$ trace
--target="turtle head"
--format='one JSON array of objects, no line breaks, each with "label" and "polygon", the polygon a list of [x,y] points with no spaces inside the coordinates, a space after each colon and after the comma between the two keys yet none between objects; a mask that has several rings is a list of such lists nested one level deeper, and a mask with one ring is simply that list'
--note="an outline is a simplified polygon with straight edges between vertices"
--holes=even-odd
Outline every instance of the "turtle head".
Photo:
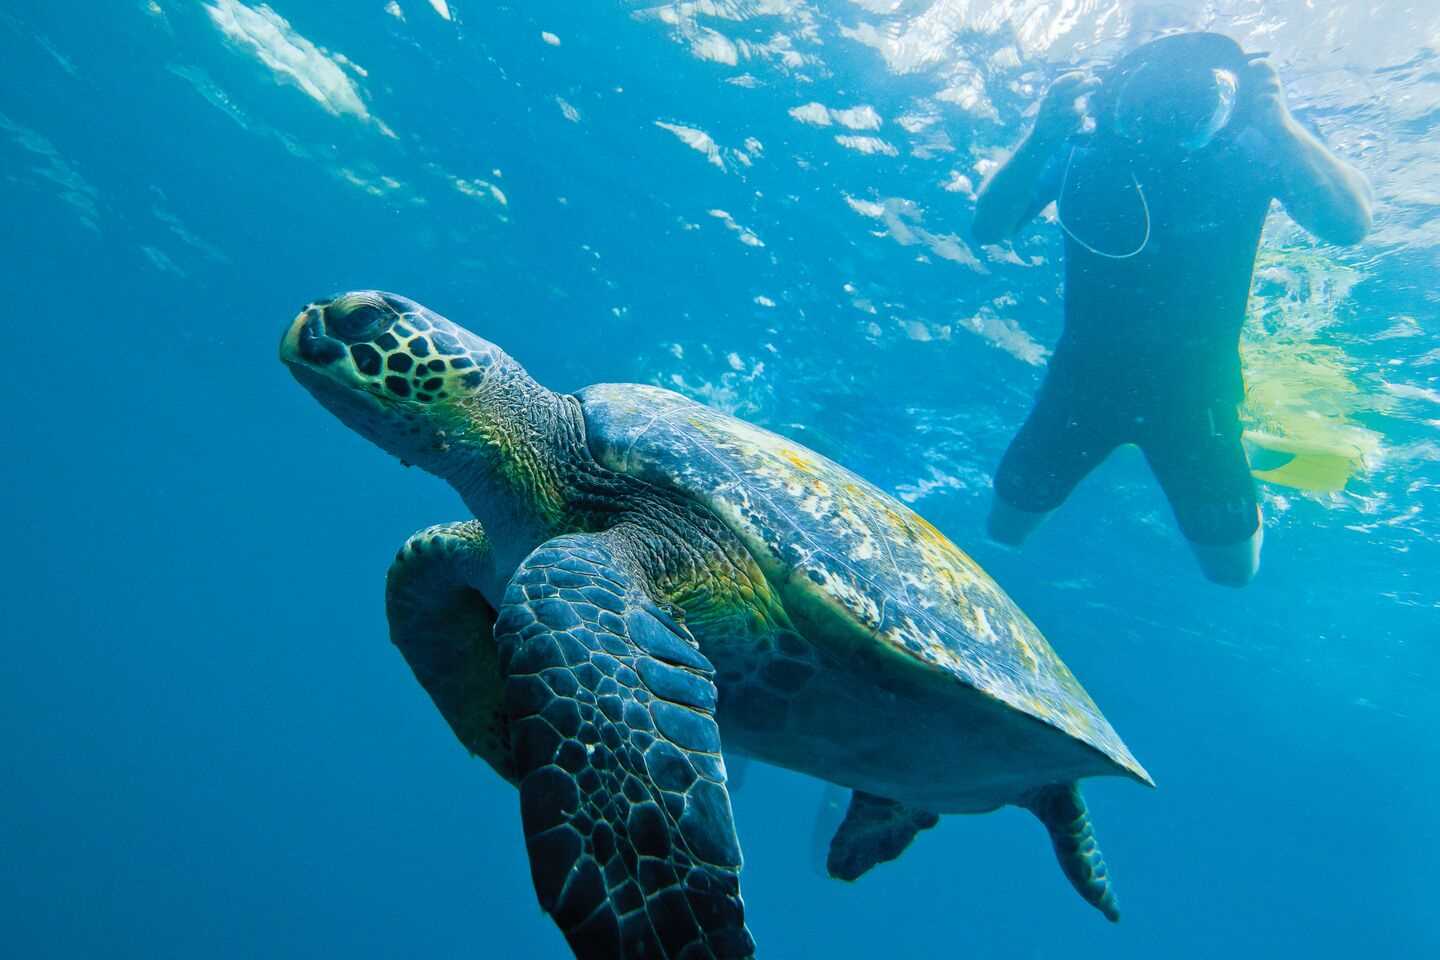
[{"label": "turtle head", "polygon": [[505,433],[507,413],[513,416],[513,396],[541,388],[501,349],[409,299],[377,291],[359,291],[308,304],[289,325],[280,344],[280,358],[299,382],[345,424],[407,464],[413,464],[455,482],[457,471],[473,473],[481,468],[470,455],[494,446],[495,437]]}]

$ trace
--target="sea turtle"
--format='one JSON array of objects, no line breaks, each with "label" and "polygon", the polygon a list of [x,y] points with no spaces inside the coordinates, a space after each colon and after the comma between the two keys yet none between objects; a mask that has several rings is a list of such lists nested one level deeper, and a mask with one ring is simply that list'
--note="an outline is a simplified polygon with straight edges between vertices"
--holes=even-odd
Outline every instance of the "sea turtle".
[{"label": "sea turtle", "polygon": [[296,379],[341,420],[390,453],[450,482],[476,518],[424,529],[406,541],[389,571],[386,598],[391,637],[461,743],[516,786],[535,890],[578,957],[741,958],[755,953],[738,888],[741,862],[721,749],[748,755],[853,789],[849,810],[831,845],[829,870],[847,880],[898,854],[941,814],[986,812],[1012,804],[1032,810],[1048,829],[1063,870],[1080,894],[1113,921],[1119,913],[1077,782],[1083,776],[1120,775],[1148,784],[1151,780],[1032,623],[971,559],[917,514],[851,472],[789,440],[660,388],[630,384],[595,384],[569,396],[543,388],[501,349],[405,297],[367,290],[309,304],[288,327],[279,352]]}]

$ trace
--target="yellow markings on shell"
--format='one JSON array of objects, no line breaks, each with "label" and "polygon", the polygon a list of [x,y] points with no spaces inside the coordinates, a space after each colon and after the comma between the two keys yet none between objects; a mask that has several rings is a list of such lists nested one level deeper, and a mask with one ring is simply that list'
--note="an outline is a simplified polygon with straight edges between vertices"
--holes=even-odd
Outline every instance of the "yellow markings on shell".
[{"label": "yellow markings on shell", "polygon": [[[912,545],[920,554],[921,564],[894,568],[894,573],[922,605],[929,606],[937,599],[968,613],[973,603],[965,590],[994,591],[973,561],[930,523],[839,468],[777,436],[738,421],[716,423],[706,411],[692,414],[687,421],[722,447],[731,449],[750,466],[756,480],[775,484],[787,494],[804,514],[824,524],[848,559],[866,567],[887,555],[881,538]],[[873,601],[829,570],[823,570],[821,589],[834,596],[851,615],[874,627],[879,626],[880,612]],[[912,636],[940,663],[955,665],[958,659],[939,636],[926,637],[917,629]],[[902,636],[885,636],[885,642],[904,647]],[[992,631],[987,642],[1003,642]]]},{"label": "yellow markings on shell", "polygon": [[[943,615],[959,621],[974,642],[989,647],[1010,648],[1021,665],[1032,673],[1047,667],[1063,683],[1070,676],[1051,651],[1027,639],[1023,623],[1009,623],[1012,608],[999,589],[978,565],[930,522],[839,467],[779,437],[740,421],[720,420],[705,410],[687,417],[689,424],[745,463],[754,481],[779,487],[806,516],[823,524],[845,557],[865,570],[897,548],[912,550],[907,562],[889,565],[894,578],[907,589],[908,599],[922,609],[946,608]],[[976,687],[1007,701],[1021,700],[1036,716],[1055,717],[1057,706],[1020,693],[1015,679],[982,656],[968,656],[931,624],[905,615],[884,626],[879,592],[851,583],[851,578],[823,563],[805,563],[792,580],[804,590],[827,597],[831,605],[874,633],[879,640],[907,656],[973,677]],[[737,495],[727,490],[725,498],[733,516],[742,517],[746,511],[733,502]],[[760,539],[752,523],[744,525]],[[1080,716],[1066,706],[1065,713]]]},{"label": "yellow markings on shell", "polygon": [[781,447],[777,452],[780,457],[802,472],[811,472],[814,468],[813,462],[802,452],[789,447]]}]

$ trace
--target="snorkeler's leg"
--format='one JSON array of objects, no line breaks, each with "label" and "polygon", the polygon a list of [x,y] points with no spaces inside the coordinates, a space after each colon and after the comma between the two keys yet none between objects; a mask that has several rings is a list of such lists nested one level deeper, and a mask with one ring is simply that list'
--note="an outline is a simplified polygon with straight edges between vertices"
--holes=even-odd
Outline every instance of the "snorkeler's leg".
[{"label": "snorkeler's leg", "polygon": [[1082,381],[1062,362],[1053,363],[1036,401],[1035,407],[1005,453],[995,475],[993,501],[987,524],[988,537],[999,543],[1017,548],[1069,495],[1072,490],[1116,445],[1099,427],[1101,421],[1084,401]]},{"label": "snorkeler's leg", "polygon": [[1258,572],[1264,530],[1254,482],[1241,440],[1242,429],[1236,405],[1220,403],[1197,411],[1154,431],[1143,445],[1144,452],[1206,577],[1218,585],[1245,587]]},{"label": "snorkeler's leg", "polygon": [[1023,510],[1010,504],[997,493],[993,498],[990,512],[987,519],[987,534],[992,541],[1011,547],[1020,547],[1033,531],[1039,527],[1050,515],[1051,511],[1037,512]]},{"label": "snorkeler's leg", "polygon": [[1254,531],[1247,539],[1236,543],[1216,545],[1206,544],[1190,541],[1191,547],[1206,577],[1216,584],[1235,587],[1243,587],[1251,581],[1258,571],[1263,538],[1263,527],[1258,522]]}]

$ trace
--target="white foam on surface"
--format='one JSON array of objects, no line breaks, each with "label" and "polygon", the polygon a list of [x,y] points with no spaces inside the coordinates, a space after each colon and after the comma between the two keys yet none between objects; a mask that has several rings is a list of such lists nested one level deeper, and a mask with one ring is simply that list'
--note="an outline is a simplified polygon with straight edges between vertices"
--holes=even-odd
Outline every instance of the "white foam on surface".
[{"label": "white foam on surface", "polygon": [[892,157],[898,156],[898,150],[894,145],[883,139],[871,136],[847,135],[836,135],[835,141],[842,146],[860,153],[870,155],[882,155]]},{"label": "white foam on surface", "polygon": [[700,129],[656,120],[654,125],[670,132],[688,146],[705,155],[709,162],[721,169],[725,169],[725,164],[720,152],[720,148],[709,134]]},{"label": "white foam on surface", "polygon": [[267,5],[252,7],[234,0],[210,0],[205,9],[213,23],[234,46],[251,55],[272,71],[278,81],[296,87],[333,115],[351,117],[372,125],[388,136],[395,136],[384,123],[370,113],[356,84],[346,72],[345,65],[364,73],[342,54],[330,54],[296,31],[288,21]]}]

